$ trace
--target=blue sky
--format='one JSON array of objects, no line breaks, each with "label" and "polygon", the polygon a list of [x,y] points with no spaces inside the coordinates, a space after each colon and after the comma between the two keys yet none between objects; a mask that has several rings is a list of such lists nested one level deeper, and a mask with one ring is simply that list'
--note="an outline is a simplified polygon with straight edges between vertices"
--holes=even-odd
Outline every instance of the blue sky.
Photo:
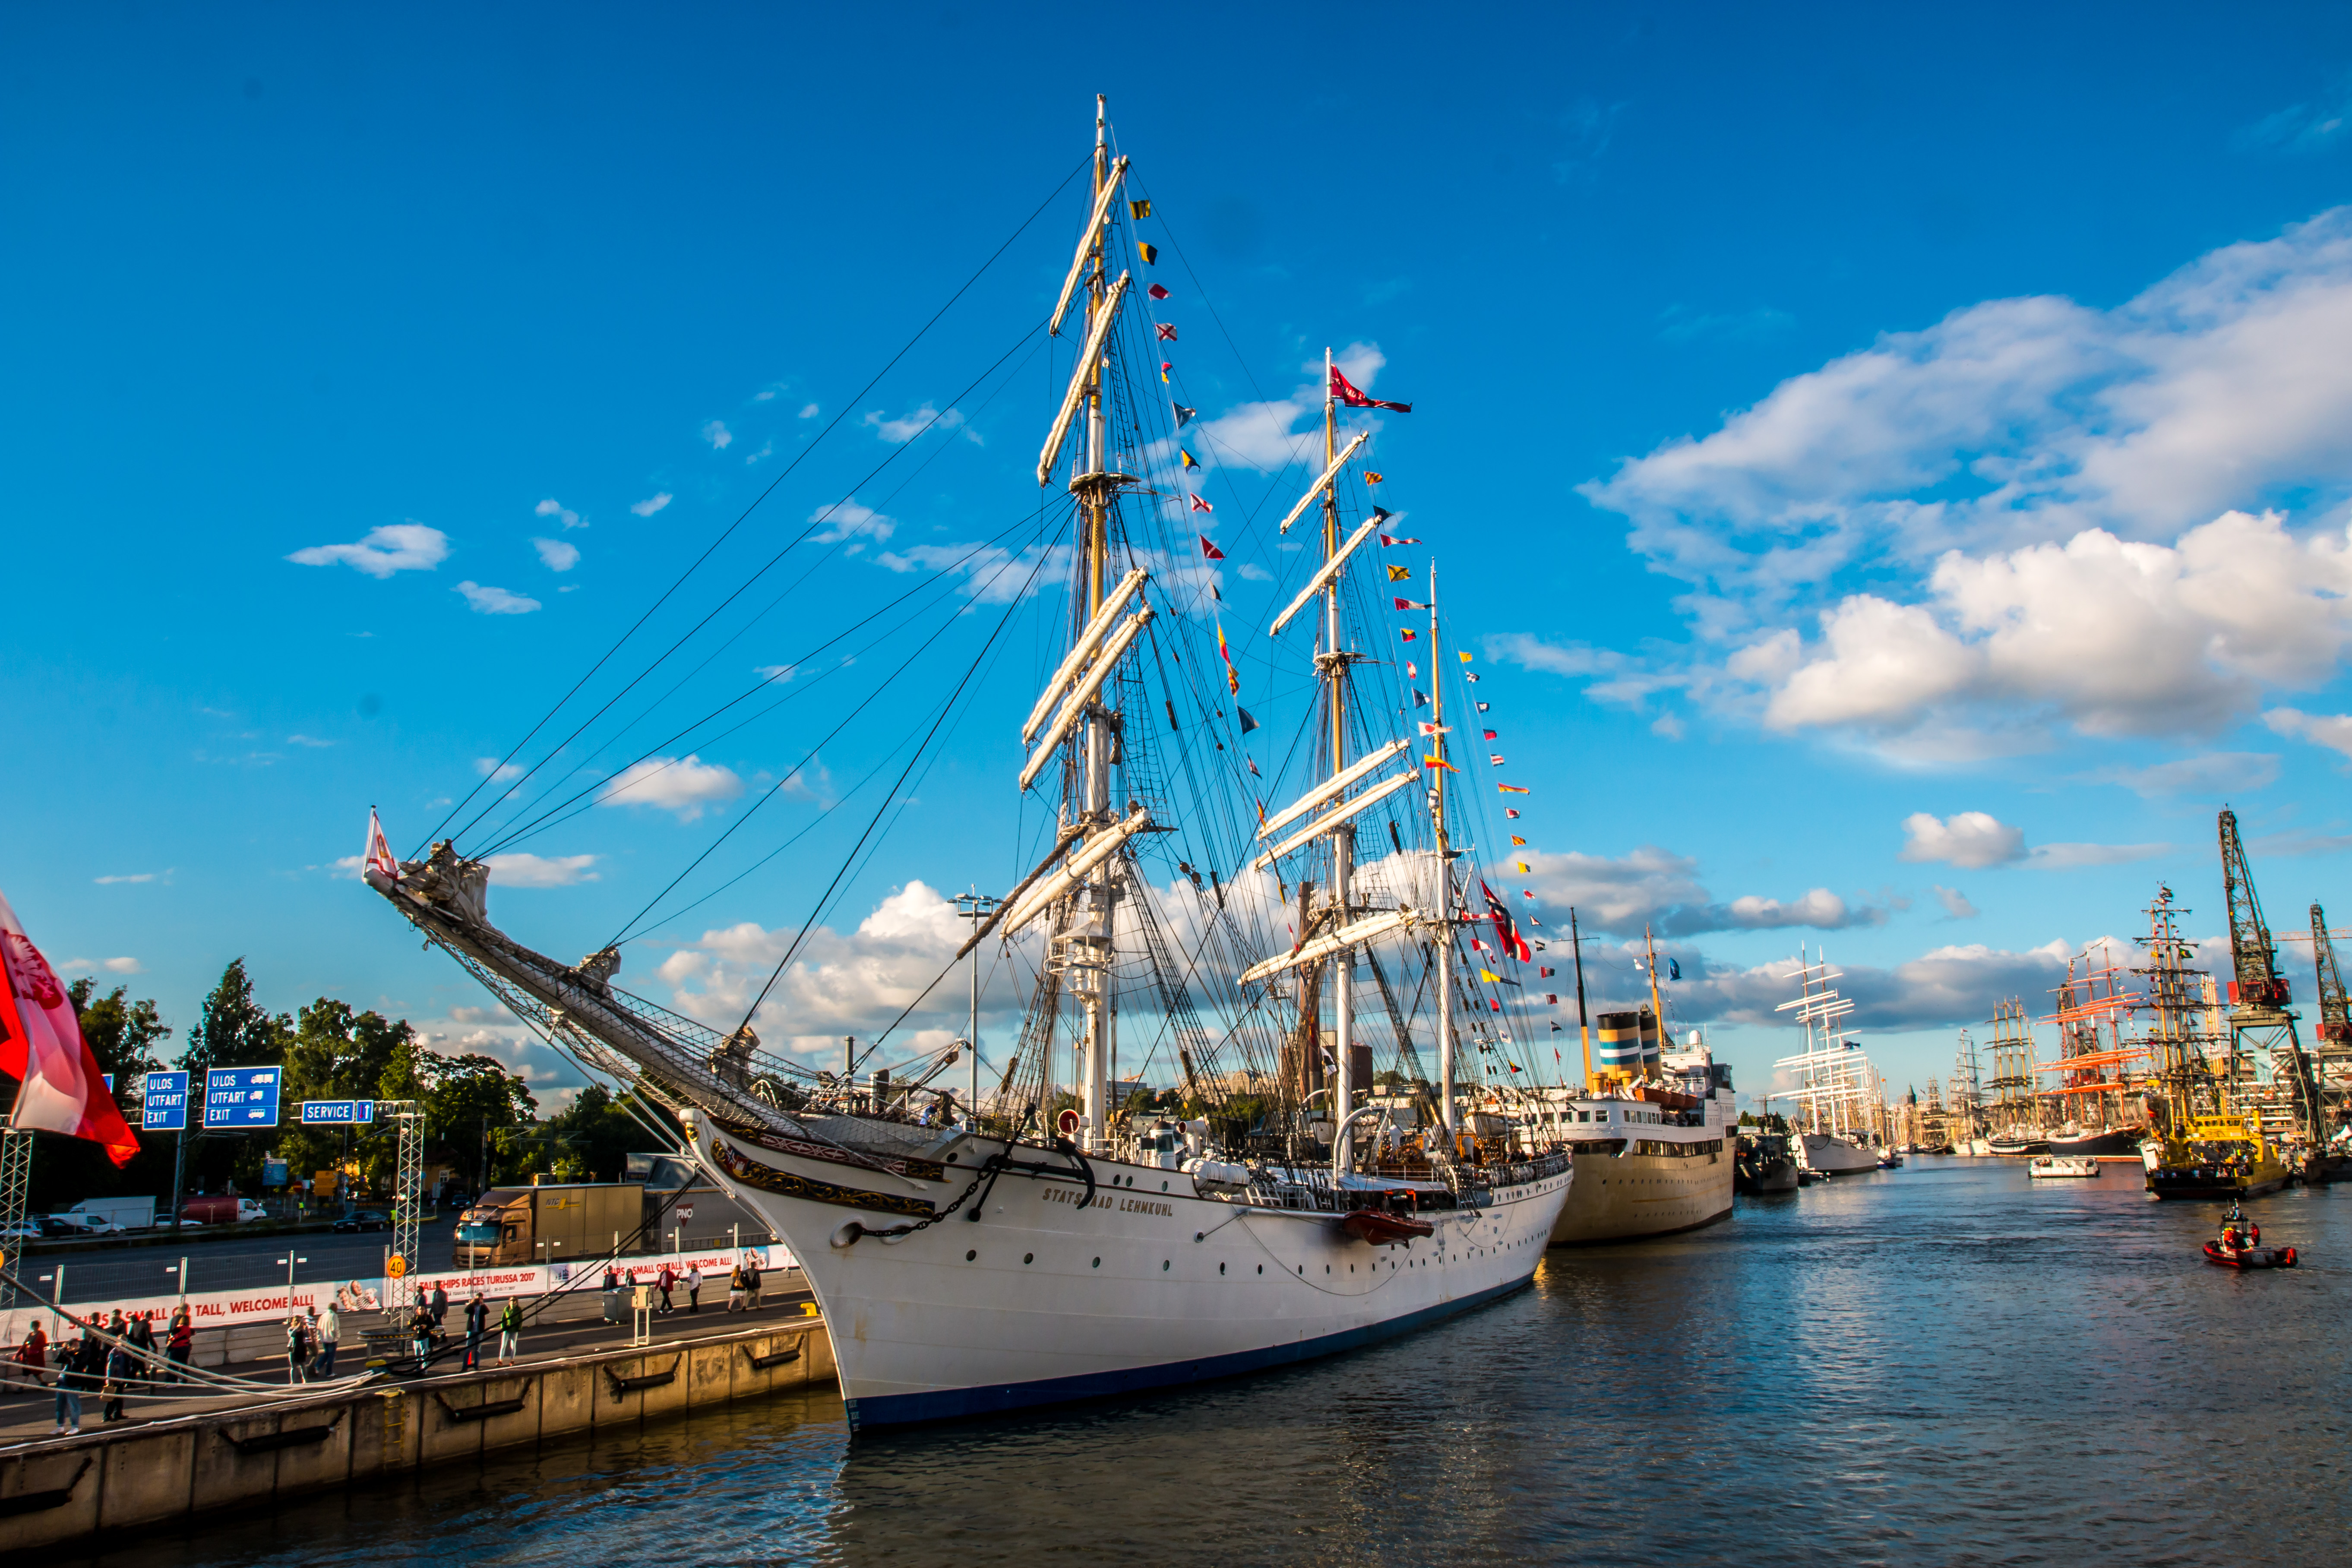
[{"label": "blue sky", "polygon": [[[2352,19],[2328,9],[2128,8],[1892,15],[1879,9],[1549,8],[1464,14],[1370,5],[1334,19],[1210,7],[1167,15],[926,8],[867,19],[749,9],[312,12],[23,6],[0,18],[8,363],[5,399],[12,612],[0,626],[0,701],[18,744],[0,784],[0,884],[51,957],[123,975],[184,1028],[222,963],[243,953],[273,1006],[340,994],[556,1073],[341,873],[374,803],[404,854],[614,635],[840,413],[845,423],[751,514],[729,570],[846,494],[889,521],[865,557],[961,545],[1021,524],[1047,390],[1035,361],[970,408],[952,400],[1047,307],[1080,216],[1069,191],[870,395],[866,380],[1077,163],[1097,89],[1215,316],[1188,315],[1185,391],[1231,437],[1209,493],[1259,495],[1244,405],[1287,398],[1326,344],[1357,351],[1416,413],[1383,421],[1381,458],[1444,567],[1452,620],[1482,651],[1514,762],[1539,784],[1529,885],[1625,936],[1656,923],[1695,978],[1678,997],[1758,1085],[1780,1048],[1764,966],[1812,942],[1853,973],[1861,1033],[1897,1083],[1947,1070],[1953,1027],[2053,981],[2052,954],[2132,931],[2158,878],[2220,929],[2212,813],[2227,798],[2243,816],[2273,924],[2294,930],[2313,897],[2347,906],[2347,489],[2352,489]],[[946,936],[930,890],[1013,874],[1011,739],[1027,696],[1008,667],[908,816],[832,907],[810,1031],[866,1027]],[[499,907],[519,933],[558,952],[600,943],[829,723],[821,694],[630,804],[593,808],[534,840]],[[633,950],[625,980],[714,997],[803,913],[848,841],[823,824],[800,848]],[[879,568],[839,596],[794,600],[745,643],[739,676],[819,639],[922,575]],[[780,825],[885,755],[897,732],[849,735],[772,807]],[[910,444],[906,422],[954,407],[957,424]]]}]

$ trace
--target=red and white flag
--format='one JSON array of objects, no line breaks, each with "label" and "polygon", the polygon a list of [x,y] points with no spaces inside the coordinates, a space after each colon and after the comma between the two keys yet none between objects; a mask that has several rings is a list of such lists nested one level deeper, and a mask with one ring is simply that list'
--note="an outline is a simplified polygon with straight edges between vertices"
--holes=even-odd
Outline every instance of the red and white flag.
[{"label": "red and white flag", "polygon": [[1354,386],[1334,364],[1329,371],[1329,396],[1342,405],[1351,407],[1369,407],[1404,413],[1412,412],[1412,405],[1408,404],[1379,400],[1370,397]]},{"label": "red and white flag", "polygon": [[70,997],[5,900],[0,897],[0,1071],[22,1080],[8,1124],[14,1130],[50,1131],[101,1143],[117,1167],[125,1165],[141,1152],[139,1143],[107,1089],[100,1065],[82,1036]]},{"label": "red and white flag", "polygon": [[1221,561],[1226,558],[1224,552],[1217,547],[1204,535],[1198,535],[1202,558],[1212,561]]},{"label": "red and white flag", "polygon": [[389,880],[397,880],[400,875],[397,863],[391,850],[375,809],[372,807],[362,868],[376,870]]},{"label": "red and white flag", "polygon": [[1213,506],[1197,494],[1190,495],[1190,510],[1198,512],[1210,513],[1213,512]]}]

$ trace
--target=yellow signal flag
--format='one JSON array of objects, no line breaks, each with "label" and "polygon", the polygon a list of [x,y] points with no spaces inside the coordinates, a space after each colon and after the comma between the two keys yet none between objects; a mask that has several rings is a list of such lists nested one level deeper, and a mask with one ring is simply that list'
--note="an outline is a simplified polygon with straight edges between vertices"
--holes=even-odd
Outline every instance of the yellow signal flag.
[{"label": "yellow signal flag", "polygon": [[1389,565],[1387,569],[1389,580],[1392,583],[1410,581],[1412,576],[1409,568],[1397,565]]},{"label": "yellow signal flag", "polygon": [[1383,475],[1376,471],[1365,470],[1362,476],[1363,481],[1368,484],[1376,485],[1383,481]]},{"label": "yellow signal flag", "polygon": [[1473,662],[1473,655],[1466,651],[1457,651],[1457,658],[1464,665]]},{"label": "yellow signal flag", "polygon": [[1180,447],[1180,457],[1181,460],[1181,468],[1188,470],[1200,466],[1197,460],[1189,451]]},{"label": "yellow signal flag", "polygon": [[1523,847],[1527,845],[1528,841],[1525,837],[1513,834],[1510,837],[1510,842],[1516,847]]},{"label": "yellow signal flag", "polygon": [[1151,211],[1151,204],[1149,198],[1130,200],[1129,204],[1133,220],[1140,220],[1150,216]]},{"label": "yellow signal flag", "polygon": [[1156,265],[1157,256],[1157,247],[1152,244],[1138,241],[1138,248],[1146,265]]},{"label": "yellow signal flag", "polygon": [[1521,874],[1529,874],[1530,869],[1528,864],[1524,861],[1517,861],[1516,864],[1517,871]]},{"label": "yellow signal flag", "polygon": [[1479,972],[1482,980],[1490,984],[1502,984],[1501,977],[1491,971],[1482,968]]}]

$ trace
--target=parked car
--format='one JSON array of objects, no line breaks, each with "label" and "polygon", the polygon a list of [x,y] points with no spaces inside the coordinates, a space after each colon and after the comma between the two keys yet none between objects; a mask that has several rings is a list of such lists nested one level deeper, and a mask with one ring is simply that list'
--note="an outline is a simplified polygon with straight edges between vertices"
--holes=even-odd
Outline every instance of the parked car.
[{"label": "parked car", "polygon": [[0,1237],[26,1241],[79,1237],[90,1234],[85,1227],[51,1215],[31,1215],[0,1231]]},{"label": "parked car", "polygon": [[347,1213],[334,1223],[332,1229],[338,1233],[355,1233],[368,1231],[388,1231],[391,1227],[390,1216],[383,1211],[369,1209],[356,1209]]}]

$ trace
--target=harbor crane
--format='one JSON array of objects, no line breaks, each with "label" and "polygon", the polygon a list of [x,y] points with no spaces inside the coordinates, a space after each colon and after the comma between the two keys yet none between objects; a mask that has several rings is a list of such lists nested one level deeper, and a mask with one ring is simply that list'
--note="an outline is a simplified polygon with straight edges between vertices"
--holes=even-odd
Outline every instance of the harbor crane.
[{"label": "harbor crane", "polygon": [[[2318,1073],[2298,1037],[2297,1015],[2289,1010],[2291,985],[2278,967],[2276,944],[2263,916],[2233,810],[2225,807],[2219,813],[2218,830],[2223,883],[2229,918],[2233,975],[2228,1013],[2231,1039],[2229,1078],[2234,1089],[2253,1098],[2273,1131],[2295,1130],[2316,1141],[2326,1136]],[[2255,1063],[2266,1055],[2272,1074],[2266,1093],[2257,1083]]]}]

